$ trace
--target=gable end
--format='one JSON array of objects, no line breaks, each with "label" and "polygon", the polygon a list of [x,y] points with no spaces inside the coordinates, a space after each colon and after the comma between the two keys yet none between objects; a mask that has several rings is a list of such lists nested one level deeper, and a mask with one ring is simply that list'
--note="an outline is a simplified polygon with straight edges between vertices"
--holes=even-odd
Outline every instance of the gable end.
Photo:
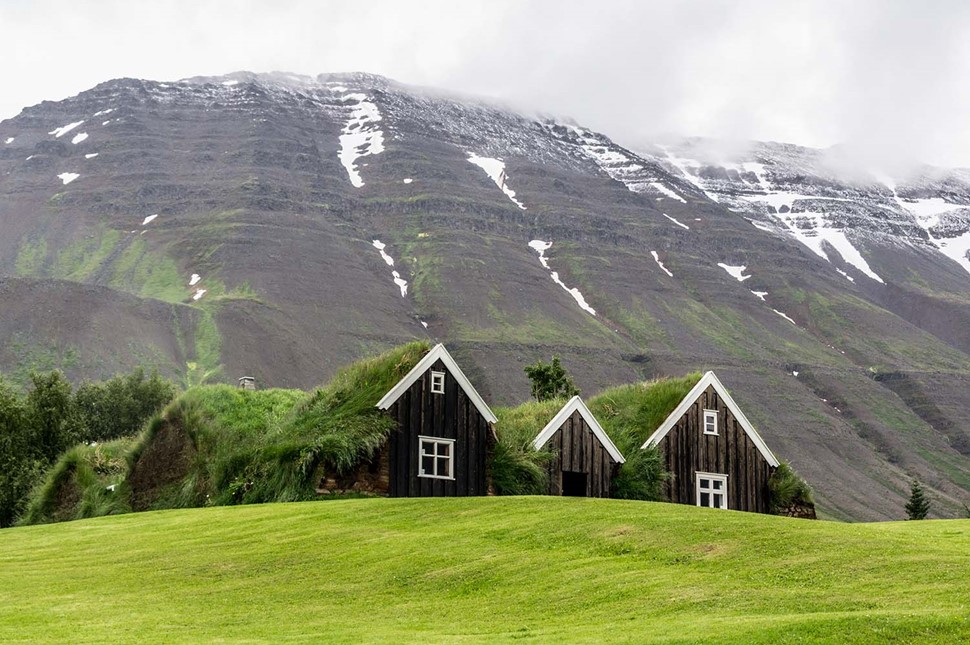
[{"label": "gable end", "polygon": [[708,371],[684,398],[677,407],[644,443],[640,449],[644,449],[651,445],[656,446],[671,430],[700,396],[709,387],[713,387],[719,396],[770,466],[777,467],[779,462],[735,402],[723,385],[712,371]]},{"label": "gable end", "polygon": [[440,360],[485,420],[493,425],[498,420],[475,389],[446,349],[443,344],[438,344],[423,357],[393,388],[386,393],[376,405],[379,409],[387,410],[426,372]]}]

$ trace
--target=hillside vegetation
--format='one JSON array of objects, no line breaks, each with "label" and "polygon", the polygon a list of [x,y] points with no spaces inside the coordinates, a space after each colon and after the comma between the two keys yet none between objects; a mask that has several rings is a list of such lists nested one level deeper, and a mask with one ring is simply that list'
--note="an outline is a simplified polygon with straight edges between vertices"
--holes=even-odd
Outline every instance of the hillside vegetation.
[{"label": "hillside vegetation", "polygon": [[380,397],[411,369],[430,348],[426,342],[412,342],[369,360],[359,361],[338,372],[330,382],[312,392],[278,389],[250,391],[223,385],[199,386],[186,391],[149,422],[136,438],[107,445],[80,445],[69,451],[56,463],[32,498],[22,522],[41,523],[144,510],[233,504],[308,500],[316,497],[316,487],[322,472],[344,472],[372,456],[394,424],[391,418],[374,407]]},{"label": "hillside vegetation", "polygon": [[970,520],[853,524],[808,521],[658,503],[547,497],[339,500],[309,504],[272,504],[138,514],[0,531],[0,642],[324,642],[333,643],[568,642],[781,643],[966,642],[970,637]]}]

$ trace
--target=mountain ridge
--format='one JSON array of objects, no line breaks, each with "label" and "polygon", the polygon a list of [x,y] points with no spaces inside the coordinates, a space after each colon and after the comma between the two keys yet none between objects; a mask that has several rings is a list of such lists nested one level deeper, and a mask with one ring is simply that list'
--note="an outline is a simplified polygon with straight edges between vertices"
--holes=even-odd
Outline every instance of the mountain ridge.
[{"label": "mountain ridge", "polygon": [[[108,81],[65,101],[42,103],[0,123],[0,276],[0,306],[24,311],[0,318],[0,372],[54,364],[50,357],[75,356],[66,369],[72,378],[99,377],[144,361],[189,384],[207,375],[224,380],[251,374],[266,386],[309,387],[326,379],[338,365],[416,337],[446,341],[484,396],[509,404],[529,396],[523,365],[557,352],[585,391],[656,376],[715,368],[772,447],[815,485],[821,506],[837,518],[893,518],[913,475],[925,479],[951,513],[970,492],[966,393],[970,380],[970,299],[966,271],[929,239],[962,239],[963,210],[920,221],[899,203],[970,203],[970,189],[958,172],[939,181],[897,185],[896,194],[875,179],[862,188],[812,170],[808,148],[762,145],[761,159],[705,160],[689,143],[636,151],[567,119],[530,118],[493,105],[440,96],[372,76],[327,74],[287,85],[277,77],[251,80],[236,73],[168,83],[136,80]],[[97,312],[121,321],[116,336]],[[144,300],[151,314],[129,316]],[[74,284],[83,298],[64,303]]]}]

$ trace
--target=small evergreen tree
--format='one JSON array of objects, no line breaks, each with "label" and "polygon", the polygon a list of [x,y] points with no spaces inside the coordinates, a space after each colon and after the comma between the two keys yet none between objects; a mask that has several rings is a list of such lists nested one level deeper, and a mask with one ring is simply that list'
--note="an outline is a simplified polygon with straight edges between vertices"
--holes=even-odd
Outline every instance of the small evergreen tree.
[{"label": "small evergreen tree", "polygon": [[931,504],[925,495],[922,487],[918,480],[914,479],[911,484],[911,495],[909,501],[905,507],[909,520],[921,520],[926,518]]},{"label": "small evergreen tree", "polygon": [[561,364],[558,356],[553,356],[551,364],[545,364],[538,360],[534,365],[528,365],[524,369],[531,382],[531,394],[538,401],[543,401],[561,397],[571,397],[580,393],[579,389],[575,386],[571,378]]}]

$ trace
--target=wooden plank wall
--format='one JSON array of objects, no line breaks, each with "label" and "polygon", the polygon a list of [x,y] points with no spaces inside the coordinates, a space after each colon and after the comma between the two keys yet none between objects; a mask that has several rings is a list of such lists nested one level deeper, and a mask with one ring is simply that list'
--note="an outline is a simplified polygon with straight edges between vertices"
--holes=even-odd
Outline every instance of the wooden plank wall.
[{"label": "wooden plank wall", "polygon": [[[492,432],[489,425],[440,360],[436,361],[391,407],[388,411],[397,422],[397,430],[392,431],[388,444],[390,469],[390,495],[395,497],[485,495],[488,491],[487,458],[492,448]],[[455,439],[454,448],[453,480],[419,477],[419,448],[418,439],[419,435]],[[430,393],[431,371],[445,372],[445,392],[441,394]]]},{"label": "wooden plank wall", "polygon": [[[659,444],[670,477],[665,485],[667,496],[672,502],[696,505],[696,471],[728,475],[728,505],[729,509],[770,513],[768,481],[772,468],[720,398],[712,386],[699,396],[695,402]],[[716,409],[718,413],[718,435],[704,435],[702,413],[703,409]]]},{"label": "wooden plank wall", "polygon": [[566,471],[587,473],[587,484],[586,497],[609,497],[612,479],[616,465],[599,440],[590,429],[580,413],[576,410],[563,424],[560,428],[549,440],[545,446],[555,454],[548,464],[549,480],[548,494],[553,495],[562,495],[562,472]]}]

